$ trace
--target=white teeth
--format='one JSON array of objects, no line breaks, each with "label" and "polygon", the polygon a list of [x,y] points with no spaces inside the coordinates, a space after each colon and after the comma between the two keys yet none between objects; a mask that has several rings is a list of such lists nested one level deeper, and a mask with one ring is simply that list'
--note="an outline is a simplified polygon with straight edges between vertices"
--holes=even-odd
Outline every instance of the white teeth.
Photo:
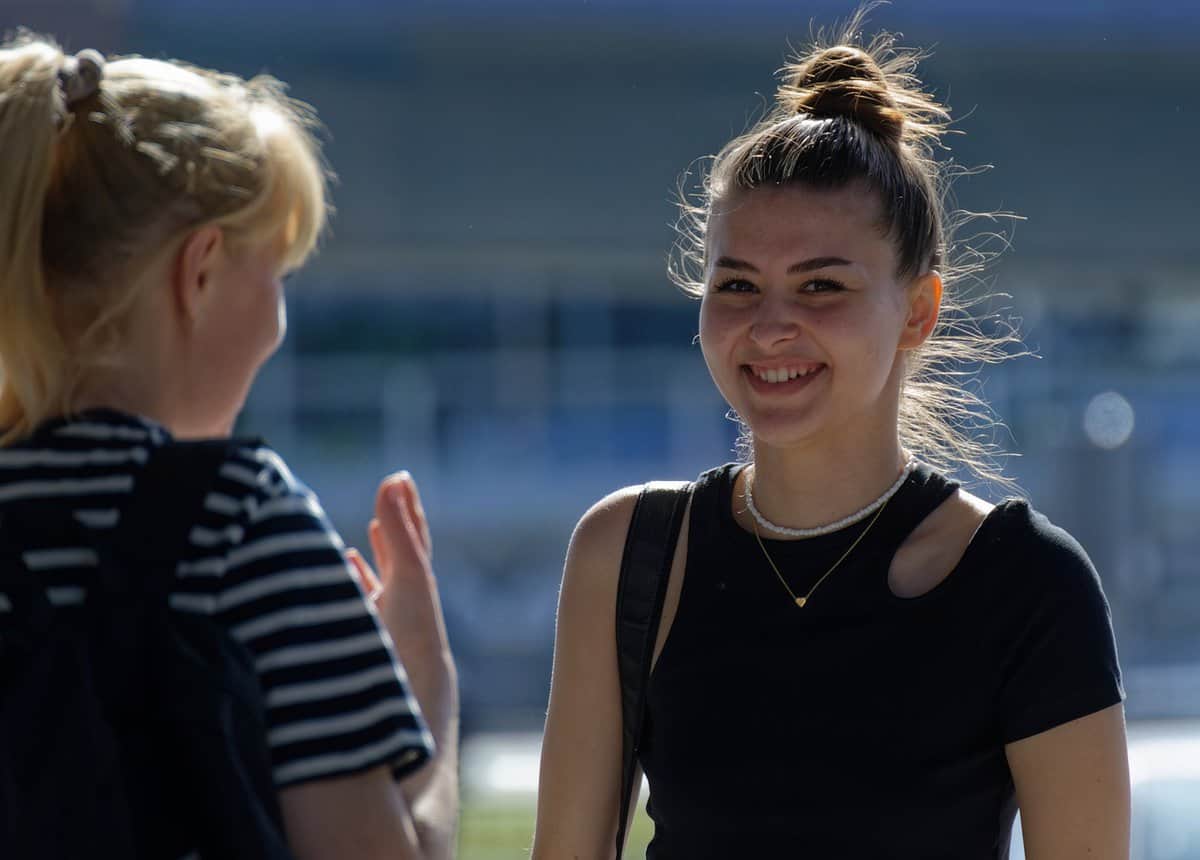
[{"label": "white teeth", "polygon": [[809,366],[804,368],[789,368],[754,370],[755,375],[761,380],[768,383],[777,383],[784,382],[812,374],[818,370],[820,366]]}]

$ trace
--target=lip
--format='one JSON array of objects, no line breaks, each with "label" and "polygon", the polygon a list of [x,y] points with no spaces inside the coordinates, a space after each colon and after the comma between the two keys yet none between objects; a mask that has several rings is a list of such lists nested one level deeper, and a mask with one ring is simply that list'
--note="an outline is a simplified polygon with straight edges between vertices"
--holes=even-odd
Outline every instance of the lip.
[{"label": "lip", "polygon": [[[827,364],[816,362],[793,362],[756,362],[752,365],[742,365],[741,370],[752,390],[766,396],[776,396],[793,394],[808,387],[824,376],[828,369]],[[763,381],[754,373],[754,368],[765,369],[775,369],[798,366],[797,364],[815,364],[818,368],[809,373],[784,382],[771,383]]]}]

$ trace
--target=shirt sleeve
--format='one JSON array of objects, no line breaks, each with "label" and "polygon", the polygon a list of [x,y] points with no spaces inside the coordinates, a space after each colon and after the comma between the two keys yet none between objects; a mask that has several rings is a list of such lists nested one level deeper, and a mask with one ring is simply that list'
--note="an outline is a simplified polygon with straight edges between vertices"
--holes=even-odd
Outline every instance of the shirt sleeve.
[{"label": "shirt sleeve", "polygon": [[344,557],[344,545],[312,492],[295,478],[279,456],[266,447],[243,449],[221,469],[222,491],[213,494],[239,513],[235,524],[213,539],[227,541],[218,607],[233,636],[252,652],[264,694],[275,783],[277,787],[360,772],[388,763],[398,779],[428,761],[434,744],[386,631]]},{"label": "shirt sleeve", "polygon": [[1012,513],[1025,537],[1013,539],[1005,557],[1008,562],[1003,586],[1011,593],[998,602],[1010,616],[1002,660],[1000,696],[1001,730],[1005,744],[1025,738],[1124,701],[1124,695],[1109,607],[1097,572],[1081,546],[1066,532],[1021,503]]}]

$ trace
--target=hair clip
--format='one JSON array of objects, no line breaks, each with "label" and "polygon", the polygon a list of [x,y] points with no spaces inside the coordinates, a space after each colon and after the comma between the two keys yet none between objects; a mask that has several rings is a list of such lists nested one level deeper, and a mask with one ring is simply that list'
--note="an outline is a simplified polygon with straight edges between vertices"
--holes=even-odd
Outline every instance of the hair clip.
[{"label": "hair clip", "polygon": [[66,58],[58,75],[59,84],[64,96],[68,109],[96,93],[103,75],[106,62],[102,54],[94,49],[85,49],[70,57]]}]

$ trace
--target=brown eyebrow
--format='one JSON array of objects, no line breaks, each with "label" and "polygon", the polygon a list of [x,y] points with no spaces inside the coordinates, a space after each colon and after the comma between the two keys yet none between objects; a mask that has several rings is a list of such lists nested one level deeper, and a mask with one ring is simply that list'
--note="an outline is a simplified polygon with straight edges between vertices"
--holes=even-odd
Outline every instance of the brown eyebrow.
[{"label": "brown eyebrow", "polygon": [[[792,264],[787,270],[787,274],[797,274],[831,267],[852,265],[851,261],[839,257],[827,256],[813,258]],[[716,260],[715,267],[756,273],[760,271],[752,264],[746,261],[726,256],[722,256]]]}]

